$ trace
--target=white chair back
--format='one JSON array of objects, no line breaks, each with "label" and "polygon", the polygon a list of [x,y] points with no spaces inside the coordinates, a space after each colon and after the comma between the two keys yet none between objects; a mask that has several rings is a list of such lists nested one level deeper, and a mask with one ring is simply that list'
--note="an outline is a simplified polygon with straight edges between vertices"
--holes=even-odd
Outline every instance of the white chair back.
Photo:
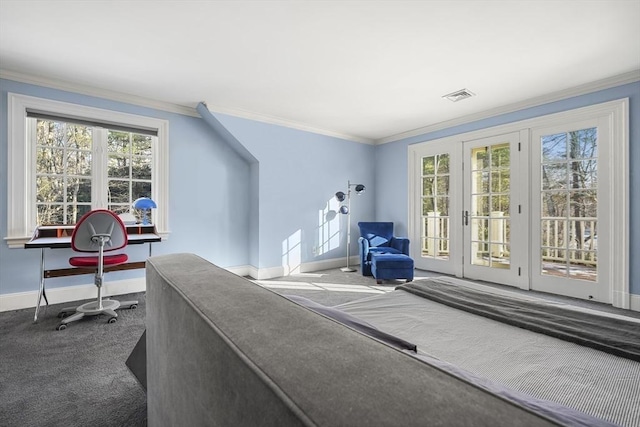
[{"label": "white chair back", "polygon": [[103,251],[111,251],[123,248],[128,244],[127,232],[123,222],[113,211],[99,209],[91,211],[84,215],[76,225],[73,232],[71,242],[73,250],[79,252],[99,252],[100,244],[100,240],[104,239],[105,243]]}]

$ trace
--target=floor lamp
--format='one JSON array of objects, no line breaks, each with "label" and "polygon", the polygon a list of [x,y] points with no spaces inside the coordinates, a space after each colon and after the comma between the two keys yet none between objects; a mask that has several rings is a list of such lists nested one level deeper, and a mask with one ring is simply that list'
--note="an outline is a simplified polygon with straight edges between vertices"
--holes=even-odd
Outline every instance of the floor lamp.
[{"label": "floor lamp", "polygon": [[346,272],[354,272],[357,270],[350,267],[350,247],[351,237],[350,214],[351,213],[350,206],[350,199],[352,186],[357,195],[362,194],[365,190],[365,186],[361,184],[351,184],[349,180],[346,195],[345,192],[340,191],[335,194],[337,200],[342,203],[346,199],[348,204],[340,206],[339,212],[347,215],[348,226],[347,227],[347,252],[346,259],[347,263],[345,268],[341,268],[341,271]]}]

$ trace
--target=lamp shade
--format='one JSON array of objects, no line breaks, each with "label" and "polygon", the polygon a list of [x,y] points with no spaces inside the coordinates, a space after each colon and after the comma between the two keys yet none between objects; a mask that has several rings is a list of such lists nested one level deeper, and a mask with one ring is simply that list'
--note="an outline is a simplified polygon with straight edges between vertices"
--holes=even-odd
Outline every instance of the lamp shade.
[{"label": "lamp shade", "polygon": [[142,197],[137,199],[133,202],[132,207],[136,209],[148,209],[157,208],[156,204],[152,199],[144,197]]},{"label": "lamp shade", "polygon": [[340,191],[335,194],[336,199],[340,202],[344,201],[346,198],[346,194],[344,192]]},{"label": "lamp shade", "polygon": [[355,187],[355,190],[357,194],[360,194],[364,192],[365,190],[365,186],[361,184],[357,184]]},{"label": "lamp shade", "polygon": [[348,214],[349,212],[349,211],[348,207],[343,205],[342,207],[341,205],[339,209],[340,213],[344,214]]}]

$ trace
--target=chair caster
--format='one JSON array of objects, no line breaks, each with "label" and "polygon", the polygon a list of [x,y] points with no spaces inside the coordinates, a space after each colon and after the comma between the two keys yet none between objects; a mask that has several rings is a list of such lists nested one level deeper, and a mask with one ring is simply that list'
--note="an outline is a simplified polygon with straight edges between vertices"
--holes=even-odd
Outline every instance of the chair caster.
[{"label": "chair caster", "polygon": [[138,305],[137,304],[133,304],[128,308],[131,309],[137,309]]},{"label": "chair caster", "polygon": [[382,280],[376,280],[376,282],[378,285],[382,284]]},{"label": "chair caster", "polygon": [[109,318],[107,323],[111,324],[116,322],[117,320],[117,318],[116,317],[113,317]]},{"label": "chair caster", "polygon": [[56,328],[56,330],[61,331],[61,330],[65,330],[67,327],[67,325],[65,324],[59,324]]}]

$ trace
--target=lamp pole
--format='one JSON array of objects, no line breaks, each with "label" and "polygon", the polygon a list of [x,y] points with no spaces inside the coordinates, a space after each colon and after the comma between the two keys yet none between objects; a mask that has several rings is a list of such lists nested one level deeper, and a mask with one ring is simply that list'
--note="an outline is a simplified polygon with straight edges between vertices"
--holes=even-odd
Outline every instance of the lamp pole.
[{"label": "lamp pole", "polygon": [[347,206],[341,205],[339,211],[343,214],[347,214],[347,260],[346,267],[341,269],[341,271],[346,272],[354,272],[357,270],[350,267],[350,254],[351,232],[350,218],[351,210],[350,206],[351,186],[355,187],[355,192],[359,195],[365,191],[365,186],[361,184],[351,184],[349,179],[347,189],[346,195],[343,191],[339,191],[334,195],[338,201],[342,203],[346,197],[347,201]]},{"label": "lamp pole", "polygon": [[341,268],[341,271],[346,272],[354,272],[357,270],[350,267],[350,249],[351,235],[350,216],[351,212],[350,203],[351,185],[349,180],[348,182],[347,201],[347,210],[348,208],[347,217],[348,224],[347,229],[347,244],[346,259],[347,263],[345,268]]}]

